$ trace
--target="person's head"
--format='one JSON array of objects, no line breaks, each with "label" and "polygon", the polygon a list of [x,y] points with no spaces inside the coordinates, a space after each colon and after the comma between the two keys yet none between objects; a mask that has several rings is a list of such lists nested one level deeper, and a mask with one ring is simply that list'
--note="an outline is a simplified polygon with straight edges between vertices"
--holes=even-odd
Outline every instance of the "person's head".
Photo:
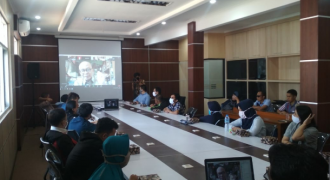
[{"label": "person's head", "polygon": [[92,79],[94,72],[94,71],[92,67],[91,63],[87,62],[88,61],[84,61],[80,63],[79,66],[80,75],[84,78],[82,79],[88,80]]},{"label": "person's head", "polygon": [[63,103],[67,102],[68,98],[68,94],[63,94],[65,95],[62,95],[60,99],[61,99],[61,102],[65,102]]},{"label": "person's head", "polygon": [[43,92],[41,95],[42,98],[49,98],[50,96],[48,92]]},{"label": "person's head", "polygon": [[157,104],[157,105],[161,103],[162,101],[162,96],[161,95],[157,95],[155,98],[155,104]]},{"label": "person's head", "polygon": [[77,101],[68,101],[66,104],[66,113],[76,114],[79,106],[78,105]]},{"label": "person's head", "polygon": [[[297,105],[295,109],[295,111],[293,115],[292,116],[292,120],[296,123],[298,123],[303,124],[306,119],[311,115],[313,114],[313,113],[310,107],[309,107],[305,105]],[[309,125],[310,126],[314,126],[315,128],[315,121],[313,118],[311,122]]]},{"label": "person's head", "polygon": [[102,118],[98,119],[98,121],[96,125],[95,133],[99,136],[102,141],[104,141],[107,137],[115,135],[116,131],[118,128],[118,124],[113,120],[107,117]]},{"label": "person's head", "polygon": [[66,128],[68,124],[66,115],[65,111],[61,108],[57,108],[52,110],[48,113],[47,117],[48,115],[48,121],[49,121],[51,126],[53,126],[61,128]]},{"label": "person's head", "polygon": [[146,92],[147,90],[147,89],[146,85],[141,85],[140,88],[141,93],[142,92]]},{"label": "person's head", "polygon": [[72,101],[77,101],[77,103],[80,98],[80,96],[76,93],[72,92],[71,91],[68,95],[67,101],[74,100]]},{"label": "person's head", "polygon": [[270,168],[269,173],[270,179],[275,180],[291,180],[295,179],[304,180],[327,180],[328,164],[322,156],[315,150],[311,148],[302,145],[292,144],[288,145],[284,144],[276,144],[271,147],[268,153],[269,154]]},{"label": "person's head", "polygon": [[290,104],[291,103],[296,101],[297,94],[297,91],[293,89],[291,89],[287,91],[287,100]]},{"label": "person's head", "polygon": [[[247,118],[250,119],[256,115],[256,111],[252,108],[253,106],[253,101],[249,99],[245,99],[247,100],[240,101],[240,103],[238,103],[238,107],[239,113],[240,118],[245,119]],[[244,121],[242,127],[243,128],[250,127],[251,124],[252,126],[252,121],[249,122],[248,125],[244,123],[246,123],[246,121]]]},{"label": "person's head", "polygon": [[178,102],[180,98],[180,95],[176,93],[175,93],[171,95],[170,100],[169,99],[170,104],[173,104]]},{"label": "person's head", "polygon": [[93,109],[92,105],[88,103],[83,103],[79,108],[79,116],[80,116],[86,119],[89,119],[91,116]]},{"label": "person's head", "polygon": [[263,102],[266,97],[266,93],[262,91],[258,91],[256,96],[258,101],[261,102]]},{"label": "person's head", "polygon": [[221,180],[226,180],[227,179],[227,175],[224,167],[220,166],[221,167],[218,167],[216,171],[218,179]]},{"label": "person's head", "polygon": [[247,100],[240,101],[240,103],[238,103],[238,110],[241,111],[245,111],[252,107],[253,105],[253,101],[249,99],[245,99]]},{"label": "person's head", "polygon": [[134,72],[134,78],[138,80],[140,79],[140,73],[136,72],[135,74]]},{"label": "person's head", "polygon": [[129,152],[129,139],[128,135],[122,135],[120,136],[109,136],[103,143],[103,153],[105,157],[105,160],[109,163],[117,165],[121,168],[125,167],[128,164],[130,155]]},{"label": "person's head", "polygon": [[213,114],[213,112],[218,112],[222,109],[221,108],[220,104],[216,101],[210,101],[209,103],[208,101],[209,115]]},{"label": "person's head", "polygon": [[232,95],[232,99],[233,101],[237,101],[238,98],[239,100],[239,95],[238,91],[234,91],[234,93]]},{"label": "person's head", "polygon": [[156,96],[161,94],[161,88],[159,87],[155,87],[153,91],[153,96],[156,97]]}]

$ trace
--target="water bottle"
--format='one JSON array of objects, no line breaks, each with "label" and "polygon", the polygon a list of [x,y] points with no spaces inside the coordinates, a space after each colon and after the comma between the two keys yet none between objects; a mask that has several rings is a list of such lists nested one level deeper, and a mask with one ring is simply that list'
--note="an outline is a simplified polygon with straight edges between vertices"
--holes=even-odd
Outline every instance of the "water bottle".
[{"label": "water bottle", "polygon": [[230,119],[228,115],[228,113],[225,118],[225,131],[228,132],[229,131],[229,127]]}]

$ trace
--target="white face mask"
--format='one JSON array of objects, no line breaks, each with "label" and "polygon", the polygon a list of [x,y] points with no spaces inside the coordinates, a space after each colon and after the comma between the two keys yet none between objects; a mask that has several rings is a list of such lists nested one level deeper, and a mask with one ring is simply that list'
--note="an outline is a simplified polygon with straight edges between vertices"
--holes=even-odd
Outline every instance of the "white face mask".
[{"label": "white face mask", "polygon": [[171,104],[175,103],[174,102],[174,101],[171,97],[169,100],[170,105]]},{"label": "white face mask", "polygon": [[153,96],[156,97],[156,92],[153,92]]},{"label": "white face mask", "polygon": [[246,117],[245,113],[244,112],[246,111],[239,111],[239,115],[241,119],[245,119]]},{"label": "white face mask", "polygon": [[300,119],[299,118],[294,116],[293,114],[292,116],[292,121],[297,124],[300,123]]}]

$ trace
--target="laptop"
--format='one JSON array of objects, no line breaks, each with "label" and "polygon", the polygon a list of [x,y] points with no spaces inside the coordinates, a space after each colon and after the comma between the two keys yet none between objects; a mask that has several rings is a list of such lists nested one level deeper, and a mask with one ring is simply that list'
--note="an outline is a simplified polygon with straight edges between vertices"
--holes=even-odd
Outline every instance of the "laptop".
[{"label": "laptop", "polygon": [[227,179],[234,180],[254,180],[254,173],[253,169],[252,158],[250,157],[236,157],[232,158],[227,158],[209,159],[205,159],[205,168],[206,180],[229,180]]},{"label": "laptop", "polygon": [[119,108],[119,99],[104,99],[104,110],[118,110]]}]

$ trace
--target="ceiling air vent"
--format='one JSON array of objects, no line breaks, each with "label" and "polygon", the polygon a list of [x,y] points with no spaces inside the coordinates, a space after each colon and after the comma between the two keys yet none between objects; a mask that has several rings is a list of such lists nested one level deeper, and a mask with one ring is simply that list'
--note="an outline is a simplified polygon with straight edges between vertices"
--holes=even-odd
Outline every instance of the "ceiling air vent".
[{"label": "ceiling air vent", "polygon": [[98,0],[101,1],[105,1],[114,2],[125,3],[136,4],[147,5],[160,6],[164,7],[170,5],[171,3],[172,2],[162,1],[158,1],[142,0]]},{"label": "ceiling air vent", "polygon": [[85,17],[84,20],[87,21],[103,21],[110,22],[125,23],[136,23],[139,21],[129,20],[125,20],[113,19],[97,18]]}]

